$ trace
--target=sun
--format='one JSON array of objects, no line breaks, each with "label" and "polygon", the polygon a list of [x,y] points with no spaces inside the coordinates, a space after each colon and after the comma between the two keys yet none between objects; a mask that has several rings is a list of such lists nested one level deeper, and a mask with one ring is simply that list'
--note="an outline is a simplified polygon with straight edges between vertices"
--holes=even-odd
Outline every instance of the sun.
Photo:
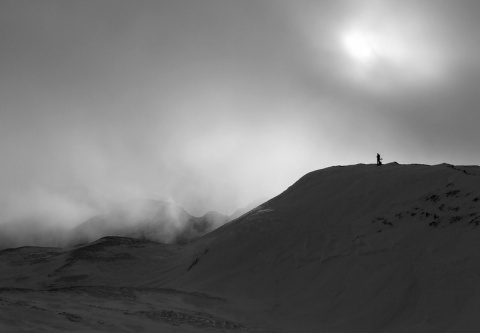
[{"label": "sun", "polygon": [[361,63],[371,63],[379,57],[379,47],[377,37],[376,39],[374,35],[364,31],[356,30],[346,32],[342,39],[343,45],[347,53],[355,60]]},{"label": "sun", "polygon": [[411,87],[437,82],[441,83],[444,77],[446,58],[442,52],[442,46],[435,31],[431,30],[422,20],[414,15],[405,16],[393,14],[381,7],[375,7],[371,10],[352,14],[351,18],[346,18],[336,29],[332,30],[335,43],[334,47],[340,64],[339,74],[351,81],[360,84],[367,89],[382,91],[393,89],[400,86]]}]

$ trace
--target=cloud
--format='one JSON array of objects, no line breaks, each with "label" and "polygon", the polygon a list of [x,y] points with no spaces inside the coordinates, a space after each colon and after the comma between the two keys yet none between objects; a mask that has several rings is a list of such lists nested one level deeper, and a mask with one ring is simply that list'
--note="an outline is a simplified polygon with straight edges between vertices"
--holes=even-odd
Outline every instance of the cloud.
[{"label": "cloud", "polygon": [[[0,116],[2,167],[0,174],[0,200],[6,217],[45,216],[44,220],[63,221],[69,225],[98,209],[69,194],[79,188],[88,190],[99,201],[122,201],[136,198],[171,199],[196,216],[211,210],[230,213],[259,197],[270,197],[280,192],[306,172],[331,165],[375,162],[376,152],[399,162],[441,163],[475,163],[479,101],[477,96],[479,61],[477,3],[470,1],[311,1],[212,1],[194,3],[183,1],[97,2],[68,3],[49,1],[22,7],[13,1],[2,3],[1,16],[5,33],[0,39],[3,45],[0,66],[0,96],[2,101]],[[355,57],[345,44],[352,37],[369,55],[367,61]],[[22,209],[22,198],[29,208]]]}]

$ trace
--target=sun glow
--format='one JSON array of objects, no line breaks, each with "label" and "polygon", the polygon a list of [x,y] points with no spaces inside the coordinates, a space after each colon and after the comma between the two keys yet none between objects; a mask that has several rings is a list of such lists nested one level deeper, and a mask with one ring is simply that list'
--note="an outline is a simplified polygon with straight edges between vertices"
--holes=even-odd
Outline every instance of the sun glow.
[{"label": "sun glow", "polygon": [[344,72],[348,77],[370,89],[380,90],[393,89],[401,85],[413,86],[427,82],[438,81],[441,74],[441,65],[433,44],[429,42],[427,38],[421,34],[422,29],[405,28],[399,29],[399,25],[383,20],[366,20],[354,22],[339,31],[338,39],[340,48],[346,60]]},{"label": "sun glow", "polygon": [[[359,1],[351,0],[352,5],[339,13],[338,19],[333,21],[318,19],[324,17],[319,5],[308,12],[308,20],[301,20],[301,24],[312,47],[311,60],[313,65],[319,69],[319,75],[323,75],[326,66],[330,66],[338,79],[366,91],[377,93],[395,93],[401,89],[410,89],[415,92],[418,88],[431,89],[435,86],[447,83],[447,78],[449,67],[449,52],[445,50],[446,44],[436,25],[425,18],[416,6],[410,7],[401,2],[382,0],[369,0]],[[324,59],[335,59],[335,64],[328,63]]]},{"label": "sun glow", "polygon": [[354,61],[362,65],[376,63],[377,65],[381,63],[393,66],[403,65],[408,59],[408,49],[413,45],[409,45],[408,41],[399,34],[386,28],[378,31],[364,27],[358,27],[347,30],[342,34],[341,39],[344,50]]},{"label": "sun glow", "polygon": [[355,60],[364,63],[374,61],[378,54],[378,44],[374,37],[365,33],[361,31],[350,31],[344,35],[343,39],[343,43],[346,50]]}]

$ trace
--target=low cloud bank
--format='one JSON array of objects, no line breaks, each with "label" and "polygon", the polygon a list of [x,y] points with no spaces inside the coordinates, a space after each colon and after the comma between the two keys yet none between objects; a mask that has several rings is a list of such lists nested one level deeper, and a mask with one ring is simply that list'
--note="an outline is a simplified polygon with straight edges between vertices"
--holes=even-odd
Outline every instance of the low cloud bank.
[{"label": "low cloud bank", "polygon": [[[186,243],[194,240],[219,227],[225,223],[239,216],[252,208],[257,202],[246,207],[235,211],[233,215],[229,216],[213,211],[208,212],[202,216],[198,217],[190,215],[187,211],[175,203],[148,199],[139,199],[126,202],[99,205],[95,208],[88,211],[98,213],[79,223],[73,223],[67,224],[54,220],[49,223],[26,214],[25,218],[12,220],[0,225],[0,249],[24,246],[61,247],[71,246],[94,241],[99,238],[107,236],[122,236],[145,239],[163,243]],[[80,213],[77,218],[84,217]],[[68,216],[71,222],[72,215]]]}]

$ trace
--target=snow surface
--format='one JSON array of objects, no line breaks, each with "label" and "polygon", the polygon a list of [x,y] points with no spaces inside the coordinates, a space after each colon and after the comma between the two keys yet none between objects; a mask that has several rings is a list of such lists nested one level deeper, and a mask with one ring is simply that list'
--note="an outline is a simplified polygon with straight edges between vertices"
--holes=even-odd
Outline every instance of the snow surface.
[{"label": "snow surface", "polygon": [[480,166],[402,165],[392,163],[383,166],[361,165],[328,168],[307,174],[281,194],[192,243],[181,245],[170,245],[123,237],[106,237],[92,243],[72,248],[49,248],[27,247],[0,251],[0,331],[5,332],[71,331],[160,332],[477,332],[480,328],[480,318],[477,314],[480,302]]}]

